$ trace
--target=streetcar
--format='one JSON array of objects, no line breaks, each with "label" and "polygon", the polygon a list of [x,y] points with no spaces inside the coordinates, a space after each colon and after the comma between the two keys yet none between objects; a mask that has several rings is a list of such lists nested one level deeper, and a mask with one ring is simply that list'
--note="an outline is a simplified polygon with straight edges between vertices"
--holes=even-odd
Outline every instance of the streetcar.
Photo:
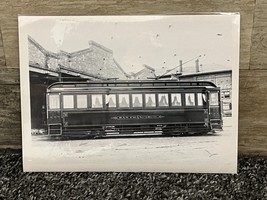
[{"label": "streetcar", "polygon": [[47,131],[49,136],[79,136],[102,137],[111,134],[144,134],[149,132],[160,133],[166,135],[175,135],[202,134],[213,133],[222,129],[223,122],[222,117],[222,108],[220,98],[220,89],[214,83],[206,81],[188,81],[166,80],[150,80],[142,81],[126,80],[124,81],[114,80],[108,81],[68,82],[58,82],[51,85],[47,88],[46,97]]}]

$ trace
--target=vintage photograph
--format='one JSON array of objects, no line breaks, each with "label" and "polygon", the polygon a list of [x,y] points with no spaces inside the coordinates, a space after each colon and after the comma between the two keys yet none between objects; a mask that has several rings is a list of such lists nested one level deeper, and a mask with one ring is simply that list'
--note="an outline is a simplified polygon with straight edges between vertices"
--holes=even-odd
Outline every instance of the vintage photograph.
[{"label": "vintage photograph", "polygon": [[240,14],[234,13],[206,14],[201,13],[193,15],[158,15],[136,16],[19,16],[19,37],[22,117],[23,167],[24,171],[81,171],[152,172],[237,173],[237,167],[239,54]]}]

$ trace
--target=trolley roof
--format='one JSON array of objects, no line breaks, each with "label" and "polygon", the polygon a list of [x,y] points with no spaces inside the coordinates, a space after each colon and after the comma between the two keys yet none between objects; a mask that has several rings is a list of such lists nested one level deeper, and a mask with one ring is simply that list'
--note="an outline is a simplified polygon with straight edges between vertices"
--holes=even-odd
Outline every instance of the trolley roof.
[{"label": "trolley roof", "polygon": [[214,88],[218,87],[213,83],[208,81],[190,81],[164,80],[154,80],[156,81],[148,80],[144,80],[140,81],[134,80],[115,80],[111,81],[101,81],[79,82],[57,82],[50,85],[47,89],[55,89],[64,88],[68,89],[81,88],[96,88],[107,87],[114,88],[118,87],[122,88],[141,87],[139,88],[146,87],[178,87],[185,88],[190,87],[190,88],[194,87],[196,88],[201,87],[210,88]]}]

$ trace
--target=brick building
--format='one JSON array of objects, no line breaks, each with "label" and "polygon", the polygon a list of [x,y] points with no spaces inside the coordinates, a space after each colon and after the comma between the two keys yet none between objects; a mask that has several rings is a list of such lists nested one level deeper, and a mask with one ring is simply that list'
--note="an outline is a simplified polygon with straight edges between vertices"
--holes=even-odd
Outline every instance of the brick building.
[{"label": "brick building", "polygon": [[[232,114],[232,70],[222,70],[212,71],[200,72],[200,70],[199,59],[195,59],[195,66],[189,67],[187,67],[187,71],[192,70],[195,72],[185,72],[183,69],[183,64],[181,60],[180,61],[179,69],[177,73],[164,75],[165,76],[159,76],[156,78],[161,79],[175,79],[181,81],[208,81],[212,82],[219,87],[220,87],[221,91],[221,99],[223,103],[223,112],[224,116],[231,116]],[[206,71],[208,69],[212,70],[216,67],[224,67],[214,64],[213,64],[209,66],[205,66]]]},{"label": "brick building", "polygon": [[41,128],[46,122],[46,117],[45,113],[46,107],[46,101],[45,94],[47,86],[55,82],[62,81],[81,81],[96,80],[119,79],[128,79],[129,75],[123,70],[113,57],[113,51],[93,41],[89,41],[89,47],[83,50],[70,53],[63,51],[56,53],[47,50],[32,38],[28,37],[29,62],[30,78],[31,113],[32,124],[32,128]]},{"label": "brick building", "polygon": [[133,73],[130,75],[130,79],[139,80],[153,79],[156,78],[155,71],[155,69],[147,65],[143,65],[144,68],[138,72],[137,73]]},{"label": "brick building", "polygon": [[83,50],[70,53],[63,51],[61,51],[58,53],[51,52],[45,49],[31,37],[29,37],[29,59],[30,71],[42,73],[42,69],[48,70],[50,72],[61,72],[62,69],[71,71],[68,74],[72,74],[76,72],[76,76],[80,74],[88,75],[87,79],[103,79],[101,80],[110,79],[127,79],[129,76],[121,67],[116,61],[113,57],[113,51],[93,41],[89,41],[89,47]]},{"label": "brick building", "polygon": [[220,70],[222,71],[203,72],[181,75],[177,76],[178,80],[185,81],[210,81],[217,85],[221,90],[221,96],[223,103],[223,112],[225,116],[231,116],[232,110],[232,70]]}]

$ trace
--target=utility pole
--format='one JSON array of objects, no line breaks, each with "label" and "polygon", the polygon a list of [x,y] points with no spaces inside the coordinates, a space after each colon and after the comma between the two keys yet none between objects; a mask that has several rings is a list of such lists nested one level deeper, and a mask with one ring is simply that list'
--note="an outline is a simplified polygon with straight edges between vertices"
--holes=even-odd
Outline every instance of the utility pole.
[{"label": "utility pole", "polygon": [[196,71],[197,73],[200,72],[199,65],[199,59],[198,59],[195,61],[196,65]]},{"label": "utility pole", "polygon": [[[197,59],[199,63],[199,58],[203,55],[199,55],[199,56],[193,58],[183,63],[181,60],[179,66],[174,67],[174,68],[171,69],[166,71],[166,72],[159,76],[158,79],[159,79],[170,72],[178,68],[179,67],[180,67],[180,70],[182,70],[181,73],[182,73],[183,69],[182,69],[183,65],[184,65],[192,61]],[[198,70],[199,72],[199,69]]]},{"label": "utility pole", "polygon": [[182,75],[183,71],[183,66],[182,68],[183,64],[182,60],[178,61],[180,62],[180,72]]}]

